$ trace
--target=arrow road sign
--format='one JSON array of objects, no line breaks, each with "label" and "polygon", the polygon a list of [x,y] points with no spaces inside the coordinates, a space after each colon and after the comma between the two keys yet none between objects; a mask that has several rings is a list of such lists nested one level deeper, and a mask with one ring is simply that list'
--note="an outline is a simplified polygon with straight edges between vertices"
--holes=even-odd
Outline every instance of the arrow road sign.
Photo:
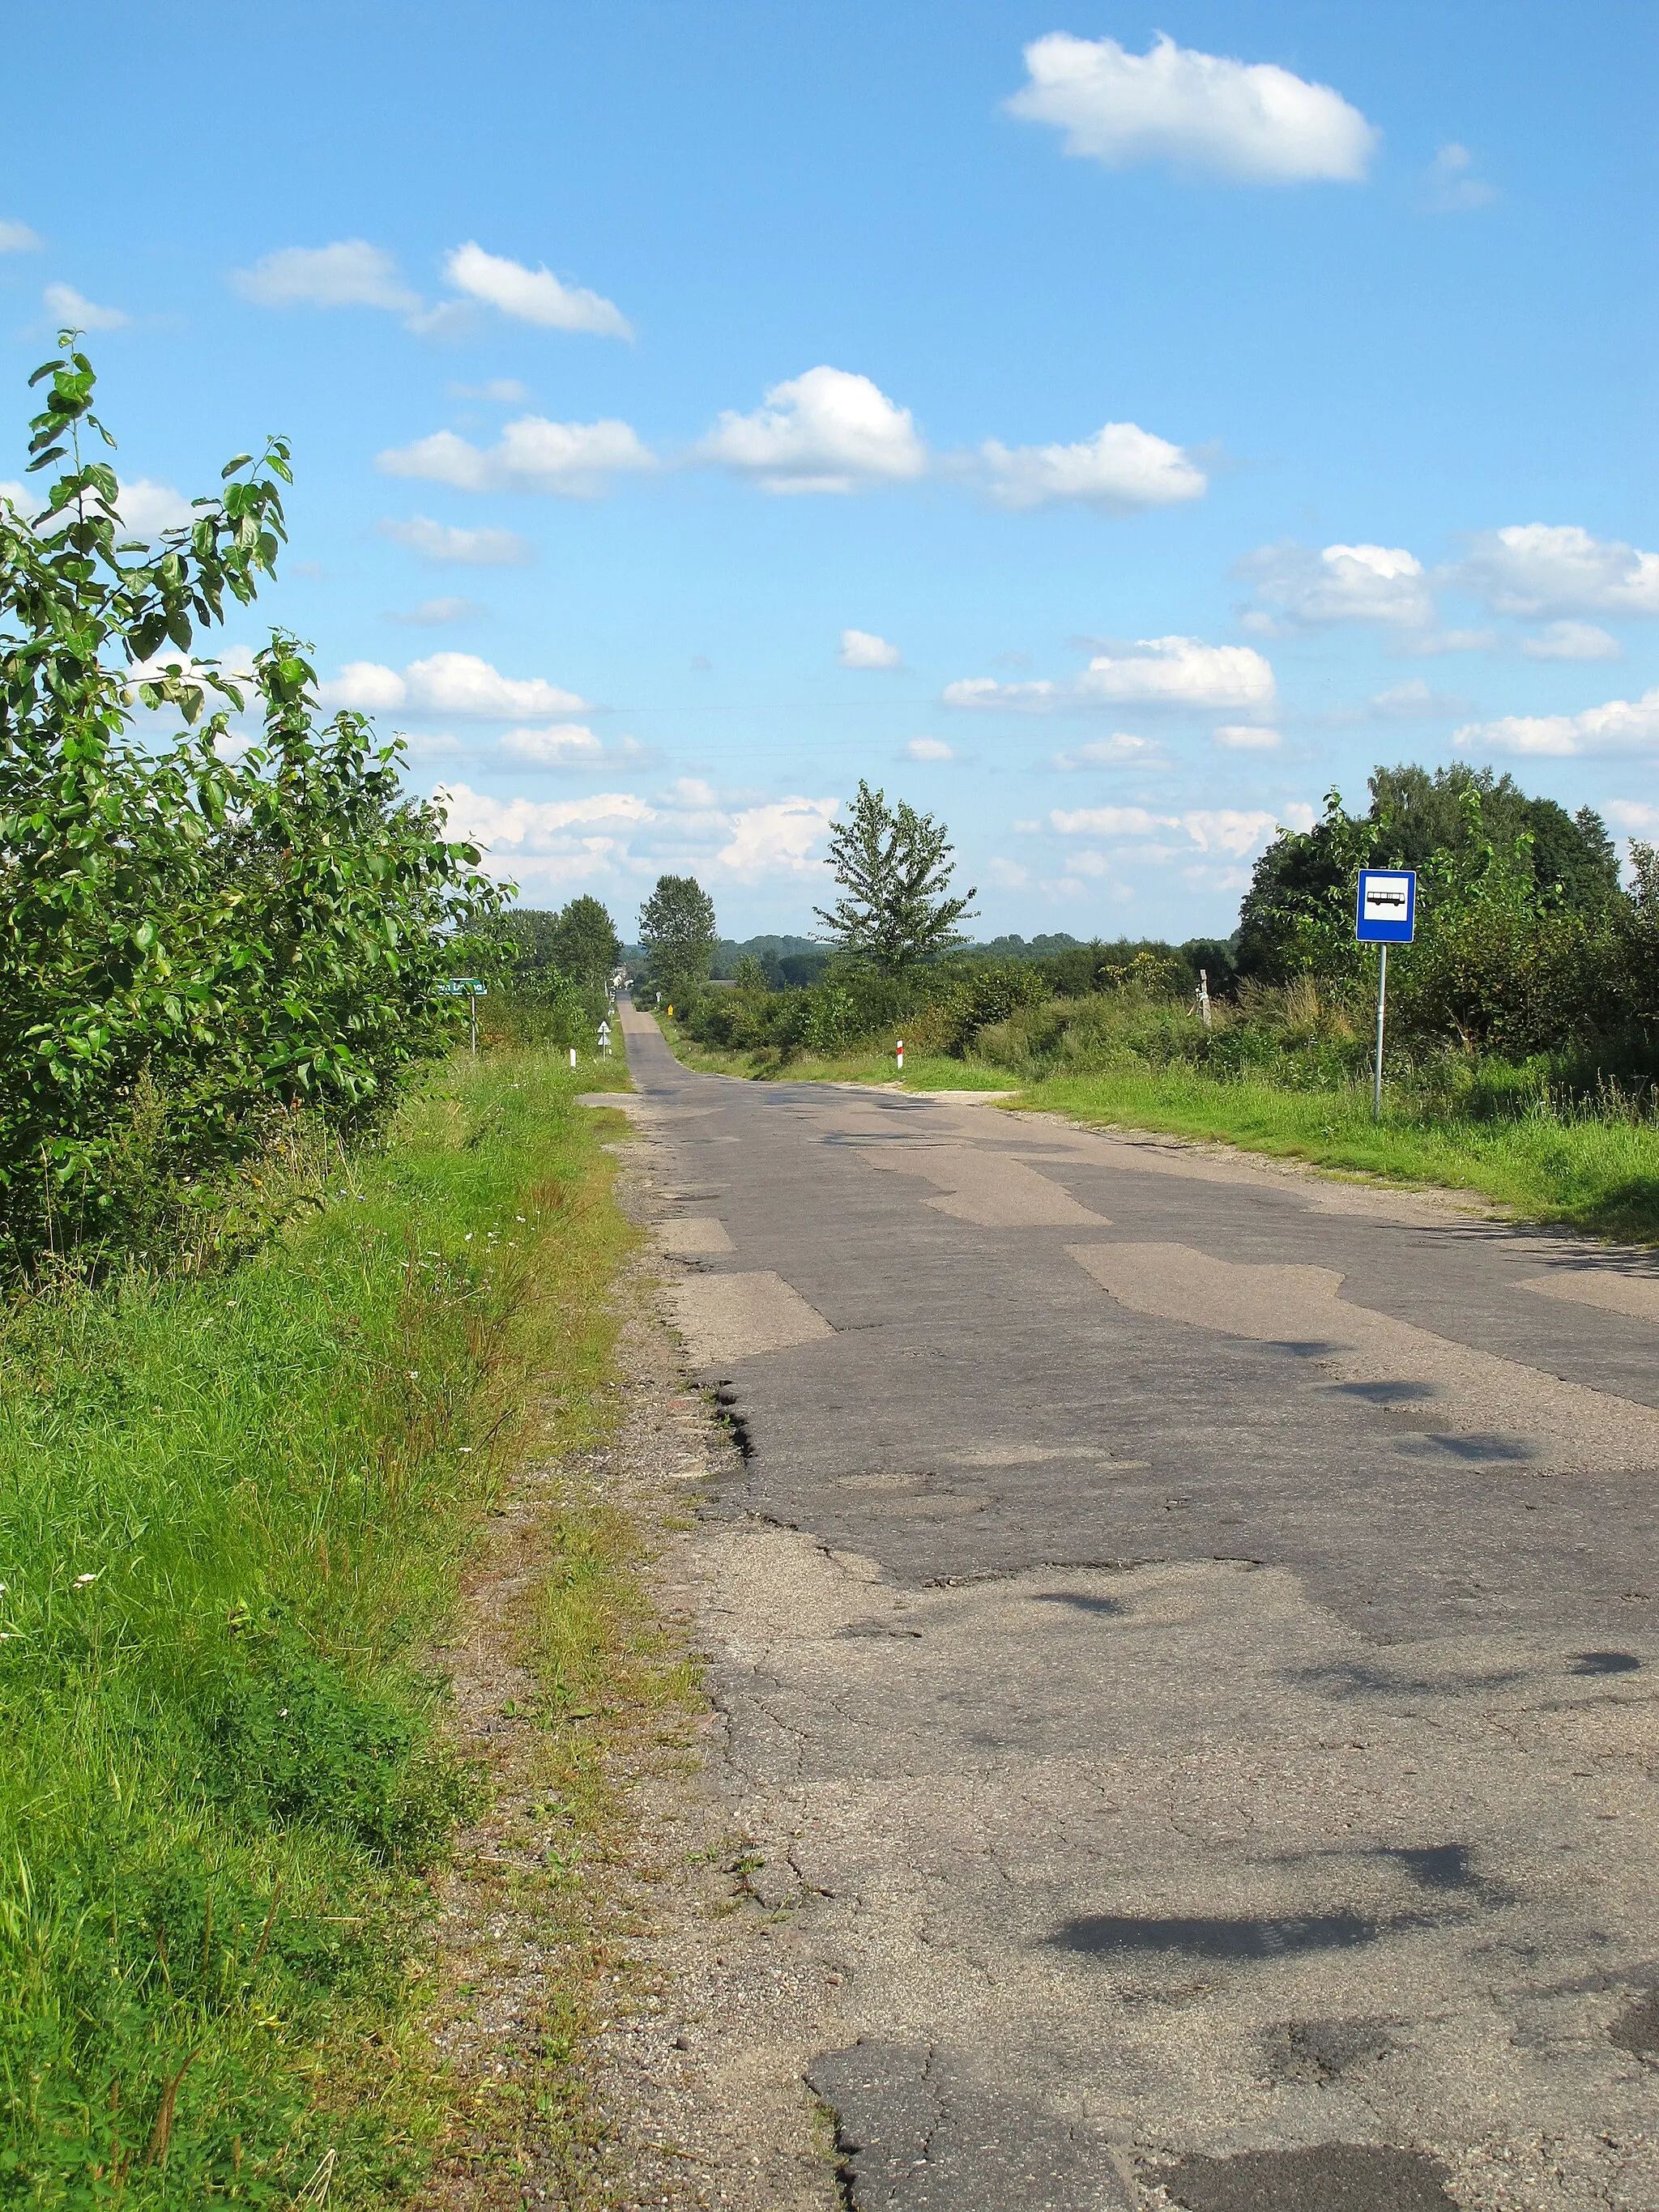
[{"label": "arrow road sign", "polygon": [[1414,931],[1415,874],[1413,871],[1361,870],[1358,881],[1356,932],[1359,942],[1407,944],[1413,941]]}]

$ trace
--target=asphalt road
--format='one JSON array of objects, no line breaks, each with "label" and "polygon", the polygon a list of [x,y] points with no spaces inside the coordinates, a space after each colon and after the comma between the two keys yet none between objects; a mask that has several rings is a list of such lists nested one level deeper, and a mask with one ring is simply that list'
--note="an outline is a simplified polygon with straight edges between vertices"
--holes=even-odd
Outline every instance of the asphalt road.
[{"label": "asphalt road", "polygon": [[1057,2212],[1176,2203],[1198,2212],[1411,2212],[1426,2207],[1659,2208],[1658,1806],[1659,1269],[1649,1255],[1600,1250],[1417,1200],[898,1091],[744,1083],[684,1071],[644,1017],[623,1012],[640,1122],[657,1141],[665,1262],[694,1371],[717,1392],[746,1455],[710,1509],[705,1626],[731,1767],[759,1844],[757,1893],[793,1921],[835,1989],[808,2079],[836,2114],[853,2202],[865,2212]]}]

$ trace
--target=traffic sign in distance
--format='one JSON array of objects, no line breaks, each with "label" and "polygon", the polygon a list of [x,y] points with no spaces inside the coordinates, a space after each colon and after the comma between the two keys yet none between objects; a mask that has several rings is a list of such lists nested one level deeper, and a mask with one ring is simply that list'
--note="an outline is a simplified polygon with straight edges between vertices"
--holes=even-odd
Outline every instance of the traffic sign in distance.
[{"label": "traffic sign in distance", "polygon": [[1416,873],[1412,871],[1362,870],[1358,878],[1356,934],[1360,942],[1408,944],[1413,940]]},{"label": "traffic sign in distance", "polygon": [[459,978],[438,981],[434,988],[440,995],[457,995],[476,997],[488,995],[488,988],[485,982],[477,978]]}]

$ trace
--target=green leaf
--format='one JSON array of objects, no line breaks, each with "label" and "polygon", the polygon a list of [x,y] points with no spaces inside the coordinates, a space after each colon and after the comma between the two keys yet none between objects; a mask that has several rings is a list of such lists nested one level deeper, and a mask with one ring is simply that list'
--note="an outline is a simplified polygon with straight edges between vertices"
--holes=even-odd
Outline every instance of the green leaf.
[{"label": "green leaf", "polygon": [[228,478],[249,464],[253,458],[250,453],[243,453],[233,458],[221,470],[222,480]]}]

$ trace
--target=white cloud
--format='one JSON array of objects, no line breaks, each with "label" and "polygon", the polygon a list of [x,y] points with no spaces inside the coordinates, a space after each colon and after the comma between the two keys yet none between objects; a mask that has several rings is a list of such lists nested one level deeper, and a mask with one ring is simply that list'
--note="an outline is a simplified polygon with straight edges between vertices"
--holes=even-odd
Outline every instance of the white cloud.
[{"label": "white cloud", "polygon": [[424,600],[410,611],[392,612],[386,618],[400,624],[416,627],[439,626],[453,623],[474,619],[483,615],[486,611],[474,601],[460,597],[443,597]]},{"label": "white cloud", "polygon": [[131,319],[123,310],[94,304],[71,286],[60,283],[48,283],[43,295],[45,303],[59,325],[70,325],[84,331],[111,331],[127,326]]},{"label": "white cloud", "polygon": [[30,514],[38,502],[21,480],[0,480],[0,501],[9,501],[21,514]]},{"label": "white cloud", "polygon": [[989,883],[997,888],[1019,890],[1025,888],[1030,881],[1030,871],[1024,866],[1001,856],[994,856],[987,863],[986,872]]},{"label": "white cloud", "polygon": [[1616,659],[1623,656],[1619,641],[1601,626],[1579,620],[1563,619],[1547,625],[1543,629],[1522,639],[1520,651],[1523,656],[1534,660],[1565,659],[1570,660]]},{"label": "white cloud", "polygon": [[382,665],[362,661],[346,665],[336,680],[320,688],[325,704],[366,712],[406,710],[489,720],[553,719],[583,710],[586,701],[540,678],[507,678],[483,658],[458,652],[443,652],[411,663],[401,672]]},{"label": "white cloud", "polygon": [[1499,197],[1495,187],[1471,174],[1474,158],[1468,147],[1455,142],[1447,142],[1438,150],[1424,179],[1424,188],[1419,204],[1425,213],[1450,213],[1471,211],[1492,204]]},{"label": "white cloud", "polygon": [[1615,700],[1573,715],[1511,716],[1461,727],[1453,733],[1453,744],[1461,750],[1488,750],[1525,757],[1570,757],[1659,752],[1659,687],[1636,701]]},{"label": "white cloud", "polygon": [[1647,802],[1615,800],[1606,803],[1601,811],[1606,819],[1630,835],[1648,837],[1659,831],[1659,806]]},{"label": "white cloud", "polygon": [[44,242],[27,224],[14,220],[0,220],[0,252],[24,252],[40,250]]},{"label": "white cloud", "polygon": [[849,493],[861,484],[913,479],[926,471],[927,449],[915,430],[910,412],[887,398],[869,378],[821,365],[768,390],[763,407],[747,416],[726,410],[697,450],[698,457],[758,478],[763,489],[775,493]]},{"label": "white cloud", "polygon": [[650,823],[659,818],[654,809],[633,793],[605,793],[572,800],[538,802],[521,796],[501,799],[457,783],[442,793],[451,836],[477,842],[494,851],[506,845],[531,851],[544,848],[569,830]]},{"label": "white cloud", "polygon": [[1176,826],[1175,817],[1158,816],[1139,806],[1106,806],[1072,810],[1052,810],[1049,823],[1057,833],[1066,836],[1081,834],[1115,836],[1147,836],[1158,830]]},{"label": "white cloud", "polygon": [[905,748],[906,757],[912,760],[921,763],[943,763],[955,760],[957,757],[953,748],[943,740],[930,737],[918,737],[909,741]]},{"label": "white cloud", "polygon": [[556,767],[590,764],[604,757],[604,747],[592,729],[579,724],[563,723],[541,728],[526,728],[509,731],[500,739],[501,750],[516,759],[542,766]]},{"label": "white cloud", "polygon": [[1225,749],[1237,750],[1265,750],[1277,749],[1282,742],[1280,733],[1273,728],[1250,724],[1227,724],[1217,726],[1213,732],[1216,742]]},{"label": "white cloud", "polygon": [[461,383],[452,383],[448,388],[452,395],[459,398],[484,401],[495,404],[515,404],[526,402],[531,396],[528,388],[516,379],[489,380],[482,385],[471,386]]},{"label": "white cloud", "polygon": [[118,509],[125,532],[148,539],[169,530],[189,527],[197,518],[189,501],[172,486],[145,478],[119,482]]},{"label": "white cloud", "polygon": [[1262,709],[1271,706],[1276,690],[1271,665],[1250,647],[1212,647],[1196,639],[1173,635],[1139,641],[1133,654],[1095,657],[1085,672],[1064,686],[1045,680],[1003,684],[990,678],[964,679],[948,684],[943,696],[948,705],[973,708],[1007,708],[1041,713],[1060,708],[1138,704],[1202,710]]},{"label": "white cloud", "polygon": [[[1368,622],[1428,631],[1436,623],[1436,611],[1421,563],[1407,550],[1364,544],[1329,545],[1319,552],[1290,543],[1261,548],[1239,564],[1239,573],[1254,582],[1259,597],[1290,627],[1317,626],[1346,621]],[[1253,627],[1271,629],[1279,625],[1257,622]]]},{"label": "white cloud", "polygon": [[534,559],[533,549],[525,538],[507,530],[485,528],[470,529],[444,525],[422,515],[404,520],[383,520],[378,526],[380,533],[410,548],[425,561],[475,566],[523,565]]},{"label": "white cloud", "polygon": [[1054,756],[1054,765],[1061,770],[1145,765],[1155,757],[1162,749],[1152,740],[1127,732],[1115,732],[1108,738],[1091,741],[1069,751]]},{"label": "white cloud", "polygon": [[377,465],[388,474],[435,482],[468,491],[510,491],[579,497],[597,495],[611,474],[652,469],[656,461],[627,423],[610,418],[590,423],[561,423],[530,415],[506,425],[495,447],[481,450],[450,430],[380,453]]},{"label": "white cloud", "polygon": [[1181,817],[1182,825],[1203,852],[1218,851],[1240,857],[1266,845],[1275,834],[1279,823],[1274,814],[1261,811],[1218,809],[1190,811]]},{"label": "white cloud", "polygon": [[1180,47],[1162,33],[1145,56],[1132,55],[1111,38],[1088,40],[1060,31],[1038,39],[1024,50],[1030,82],[1007,102],[1012,114],[1064,130],[1067,154],[1096,158],[1112,168],[1157,159],[1236,179],[1267,182],[1362,179],[1381,133],[1332,88],[1307,81],[1273,64],[1250,64]]},{"label": "white cloud", "polygon": [[991,477],[991,497],[1011,508],[1030,508],[1057,501],[1079,501],[1108,514],[1126,514],[1193,499],[1205,493],[1207,478],[1182,448],[1129,422],[1108,422],[1091,438],[1076,444],[1008,448],[992,440],[980,449]]},{"label": "white cloud", "polygon": [[884,671],[899,668],[902,664],[901,651],[898,647],[876,635],[853,629],[842,630],[837,659],[842,668],[858,671]]},{"label": "white cloud", "polygon": [[1507,526],[1476,537],[1469,556],[1449,573],[1453,579],[1480,596],[1495,612],[1530,618],[1598,613],[1659,614],[1659,553],[1640,550],[1619,541],[1599,541],[1581,526],[1535,524]]},{"label": "white cloud", "polygon": [[250,268],[231,272],[231,287],[246,300],[264,307],[283,307],[302,305],[323,307],[365,307],[408,314],[420,308],[420,298],[404,284],[392,255],[362,238],[335,242],[318,248],[285,247],[266,254]]},{"label": "white cloud", "polygon": [[544,266],[535,270],[485,251],[473,241],[452,251],[444,263],[445,278],[460,292],[489,304],[511,318],[541,327],[631,338],[631,326],[613,303],[590,289],[566,287]]},{"label": "white cloud", "polygon": [[764,874],[802,872],[841,803],[836,798],[814,799],[797,796],[745,809],[734,815],[730,842],[715,855],[720,865],[746,881]]},{"label": "white cloud", "polygon": [[1374,719],[1407,720],[1446,716],[1467,710],[1471,702],[1456,696],[1436,693],[1423,678],[1415,678],[1388,689],[1371,697],[1368,703],[1368,712]]},{"label": "white cloud", "polygon": [[[1182,832],[1199,852],[1240,857],[1263,848],[1276,833],[1280,817],[1261,810],[1200,809],[1176,815],[1155,814],[1137,805],[1051,811],[1048,819],[1051,828],[1060,836],[1097,836],[1116,839],[1152,839],[1172,831]],[[1097,873],[1103,866],[1097,855],[1068,856],[1068,864]]]}]

